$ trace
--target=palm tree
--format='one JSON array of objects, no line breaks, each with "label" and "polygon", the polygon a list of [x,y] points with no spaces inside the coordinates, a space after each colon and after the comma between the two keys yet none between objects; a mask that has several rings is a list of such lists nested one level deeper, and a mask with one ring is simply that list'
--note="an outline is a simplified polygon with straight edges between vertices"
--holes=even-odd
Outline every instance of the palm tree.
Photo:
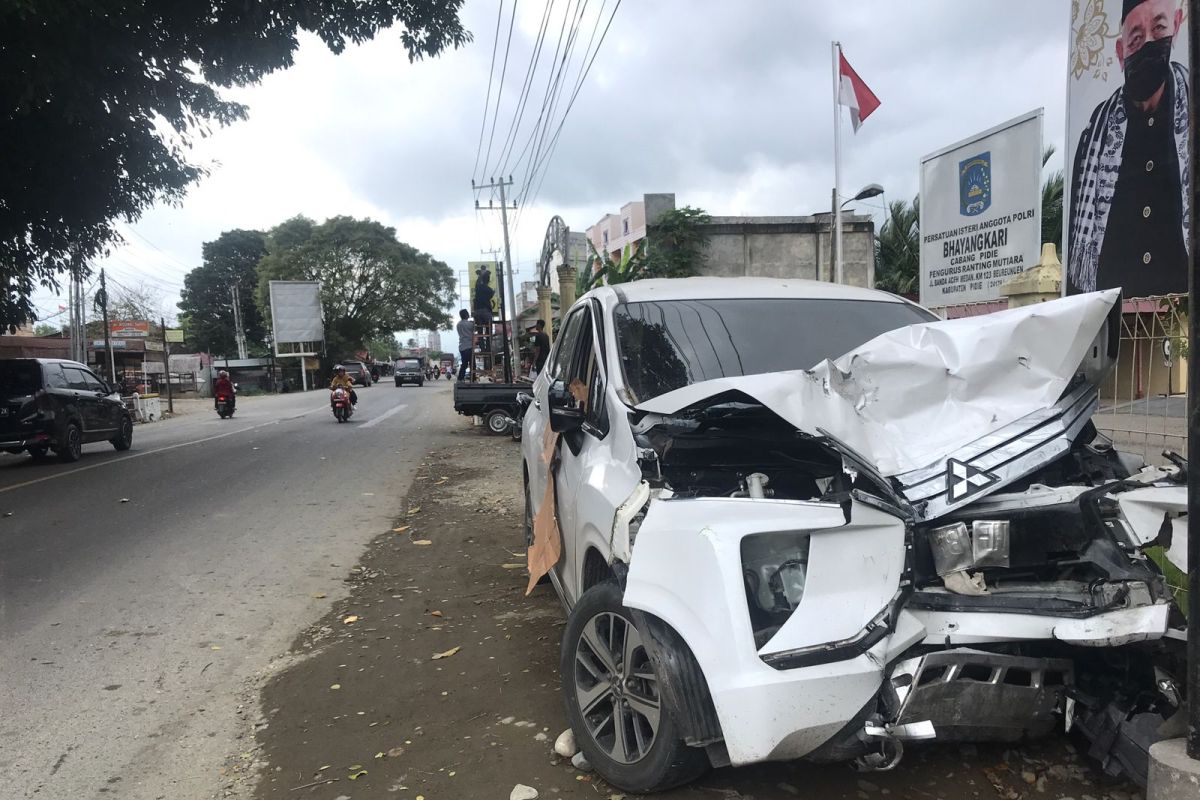
[{"label": "palm tree", "polygon": [[[1062,250],[1064,171],[1060,169],[1050,174],[1043,183],[1042,194],[1041,243],[1053,242],[1061,255]],[[1054,145],[1044,148],[1042,162],[1043,168],[1055,152]]]},{"label": "palm tree", "polygon": [[876,268],[875,283],[877,288],[899,294],[910,294],[917,291],[919,276],[920,217],[918,195],[911,204],[901,200],[892,201],[889,205],[887,216],[876,238]]}]

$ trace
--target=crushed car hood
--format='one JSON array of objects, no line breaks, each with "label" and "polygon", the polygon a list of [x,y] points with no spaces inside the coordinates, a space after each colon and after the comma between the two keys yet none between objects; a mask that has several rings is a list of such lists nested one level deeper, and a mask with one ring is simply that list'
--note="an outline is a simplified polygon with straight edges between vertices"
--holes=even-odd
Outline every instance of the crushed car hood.
[{"label": "crushed car hood", "polygon": [[1117,306],[1119,290],[1085,294],[982,316],[911,325],[881,335],[835,359],[822,362],[812,369],[716,379],[690,385],[640,403],[636,409],[659,415],[680,415],[741,393],[764,405],[807,435],[830,438],[883,476],[895,479],[910,502],[933,504],[919,515],[927,519],[1002,486],[1061,455],[1096,407],[1096,386],[1115,358],[1115,350],[1105,334],[1105,321]]}]

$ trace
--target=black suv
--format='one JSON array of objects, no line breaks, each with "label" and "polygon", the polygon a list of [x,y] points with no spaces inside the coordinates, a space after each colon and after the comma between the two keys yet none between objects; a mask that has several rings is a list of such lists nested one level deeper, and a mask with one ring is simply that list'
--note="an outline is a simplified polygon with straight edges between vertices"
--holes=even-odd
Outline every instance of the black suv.
[{"label": "black suv", "polygon": [[72,462],[80,459],[82,444],[107,440],[119,451],[128,450],[132,444],[134,422],[115,390],[80,363],[55,359],[0,359],[0,450],[15,454],[26,450],[37,460],[52,451],[63,461]]}]

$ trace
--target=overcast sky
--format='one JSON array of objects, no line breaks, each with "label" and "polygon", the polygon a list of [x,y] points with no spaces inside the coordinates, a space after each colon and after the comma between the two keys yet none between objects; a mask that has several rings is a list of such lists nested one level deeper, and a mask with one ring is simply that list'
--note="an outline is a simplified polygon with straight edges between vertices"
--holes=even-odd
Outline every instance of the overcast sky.
[{"label": "overcast sky", "polygon": [[[1036,0],[796,2],[792,0],[624,0],[567,119],[535,200],[518,213],[512,241],[520,279],[530,280],[548,221],[556,213],[577,231],[646,192],[675,192],[678,205],[698,206],[715,215],[791,215],[827,211],[832,180],[831,39],[841,40],[846,57],[883,103],[855,136],[843,122],[843,195],[873,181],[884,185],[889,200],[916,195],[920,156],[1032,109],[1045,107],[1045,139],[1062,153],[1069,25],[1068,0]],[[431,60],[409,64],[394,30],[334,57],[316,38],[304,38],[293,68],[269,77],[259,86],[227,93],[250,107],[250,120],[219,131],[196,148],[195,158],[213,169],[178,208],[154,208],[133,228],[128,244],[103,261],[117,281],[158,286],[172,307],[186,271],[200,262],[201,244],[232,228],[267,228],[298,213],[320,220],[337,214],[371,217],[396,227],[400,239],[445,261],[458,273],[484,249],[500,246],[499,214],[475,213],[471,183],[484,112],[499,0],[467,0],[463,19],[475,42]],[[506,0],[483,150],[493,141],[490,171],[497,169],[546,7],[542,0],[519,0],[494,139],[489,136],[512,3]],[[577,4],[560,0],[552,8],[543,52],[515,150],[525,146],[542,101],[565,10]],[[550,130],[557,129],[601,3],[590,0],[584,8],[577,47],[568,66],[569,81]],[[527,164],[508,158],[518,192],[528,177]],[[56,301],[47,295],[38,304],[52,313]],[[861,211],[880,211],[878,200],[862,204]],[[613,9],[607,0],[601,26]]]}]

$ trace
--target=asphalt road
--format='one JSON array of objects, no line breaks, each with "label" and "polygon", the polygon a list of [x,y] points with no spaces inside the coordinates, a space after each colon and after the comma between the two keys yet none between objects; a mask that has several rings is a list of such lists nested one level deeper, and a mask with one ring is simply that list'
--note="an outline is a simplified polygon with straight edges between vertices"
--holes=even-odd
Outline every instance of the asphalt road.
[{"label": "asphalt road", "polygon": [[222,764],[247,734],[238,714],[249,685],[331,601],[345,592],[342,580],[369,539],[392,525],[416,469],[435,436],[454,422],[448,382],[396,389],[386,382],[360,392],[359,412],[344,426],[333,421],[324,393],[243,399],[232,421],[206,411],[136,428],[133,450],[119,455],[108,445],[88,445],[78,464],[33,464],[28,457],[0,456],[0,780],[5,798],[208,798],[220,793]]}]

